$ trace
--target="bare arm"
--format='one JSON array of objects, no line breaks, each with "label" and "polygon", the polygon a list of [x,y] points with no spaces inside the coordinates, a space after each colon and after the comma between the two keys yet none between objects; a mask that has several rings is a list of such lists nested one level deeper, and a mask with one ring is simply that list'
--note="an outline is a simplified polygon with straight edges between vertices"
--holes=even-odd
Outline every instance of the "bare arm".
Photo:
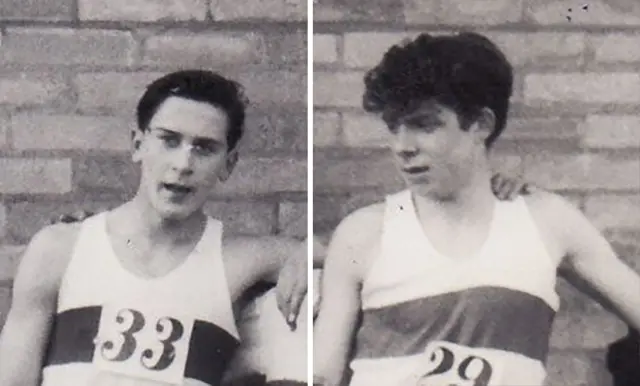
[{"label": "bare arm", "polygon": [[560,197],[546,193],[544,211],[547,219],[546,223],[552,228],[564,257],[559,271],[561,275],[580,290],[620,317],[631,326],[636,329],[640,329],[640,276],[619,258],[609,243],[596,227],[589,221],[581,211]]},{"label": "bare arm", "polygon": [[346,369],[361,307],[361,288],[363,279],[367,272],[372,253],[376,249],[381,230],[382,214],[379,205],[359,210],[344,220],[335,231],[327,252],[321,288],[322,297],[319,313],[314,328],[314,383],[326,386],[336,386],[340,384]]},{"label": "bare arm", "polygon": [[0,336],[0,386],[36,386],[40,384],[40,380],[44,354],[46,349],[52,320],[56,310],[57,295],[60,279],[66,265],[70,250],[68,244],[71,225],[55,225],[42,230],[32,239],[23,256],[14,281],[12,304],[4,327]]},{"label": "bare arm", "polygon": [[266,236],[262,237],[231,237],[225,241],[225,256],[230,260],[229,264],[240,268],[231,270],[231,282],[240,283],[238,294],[243,292],[258,282],[263,281],[277,284],[276,294],[278,307],[292,329],[296,329],[296,321],[302,304],[307,292],[307,270],[308,264],[306,243],[293,238],[277,236]]}]

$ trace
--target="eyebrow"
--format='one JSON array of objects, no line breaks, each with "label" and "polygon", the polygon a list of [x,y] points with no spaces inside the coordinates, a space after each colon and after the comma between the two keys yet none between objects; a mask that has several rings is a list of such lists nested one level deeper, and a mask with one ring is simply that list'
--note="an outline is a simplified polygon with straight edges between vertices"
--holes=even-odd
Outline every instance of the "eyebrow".
[{"label": "eyebrow", "polygon": [[[223,142],[213,138],[205,137],[200,137],[196,136],[193,140],[194,143],[202,143],[210,145],[223,145]],[[184,136],[184,134],[179,132],[173,131],[173,130],[161,127],[156,127],[151,130],[161,131],[161,134],[166,134],[178,136]]]}]

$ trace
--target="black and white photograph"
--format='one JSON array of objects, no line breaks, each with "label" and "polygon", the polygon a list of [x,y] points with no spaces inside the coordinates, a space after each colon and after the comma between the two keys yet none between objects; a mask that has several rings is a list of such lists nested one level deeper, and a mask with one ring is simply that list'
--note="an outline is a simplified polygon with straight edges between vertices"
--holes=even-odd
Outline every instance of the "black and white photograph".
[{"label": "black and white photograph", "polygon": [[394,1],[316,0],[313,12],[314,110],[313,211],[315,258],[324,262],[316,289],[320,298],[313,329],[313,373],[315,385],[384,386],[628,386],[640,384],[640,74],[640,3],[632,0],[567,1],[553,0],[420,0]]},{"label": "black and white photograph", "polygon": [[7,386],[218,386],[307,385],[307,280],[309,274],[307,232],[307,12],[306,0],[237,1],[225,0],[130,0],[126,1],[58,0],[27,1],[0,0],[0,385]]}]

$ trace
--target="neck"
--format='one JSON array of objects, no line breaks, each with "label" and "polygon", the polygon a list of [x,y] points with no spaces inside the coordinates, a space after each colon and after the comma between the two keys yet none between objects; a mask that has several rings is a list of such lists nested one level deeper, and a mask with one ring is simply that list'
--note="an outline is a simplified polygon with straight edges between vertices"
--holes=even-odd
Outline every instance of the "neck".
[{"label": "neck", "polygon": [[490,182],[491,174],[488,168],[483,167],[475,171],[471,180],[463,187],[453,194],[445,196],[425,195],[414,195],[413,199],[418,213],[432,213],[434,206],[441,213],[449,218],[458,219],[468,219],[479,218],[490,215],[492,213],[495,201]]},{"label": "neck", "polygon": [[164,218],[158,214],[156,210],[149,205],[147,201],[137,194],[133,199],[121,207],[128,220],[126,223],[130,233],[144,237],[153,245],[172,245],[187,242],[200,235],[204,226],[206,218],[202,211],[197,211],[185,218],[181,219],[170,219]]}]

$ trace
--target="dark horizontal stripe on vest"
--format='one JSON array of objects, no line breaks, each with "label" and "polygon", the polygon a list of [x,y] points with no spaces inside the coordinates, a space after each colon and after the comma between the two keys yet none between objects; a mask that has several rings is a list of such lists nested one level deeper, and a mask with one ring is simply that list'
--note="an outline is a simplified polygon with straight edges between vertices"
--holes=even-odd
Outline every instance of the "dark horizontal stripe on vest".
[{"label": "dark horizontal stripe on vest", "polygon": [[375,358],[414,355],[423,352],[428,343],[435,340],[444,341],[480,348],[497,349],[516,353],[544,362],[548,353],[549,339],[555,312],[549,305],[540,298],[524,292],[498,287],[479,287],[409,301],[374,309],[368,309],[363,312],[362,321],[356,340],[356,358]]},{"label": "dark horizontal stripe on vest", "polygon": [[[93,355],[95,347],[94,340],[98,332],[102,306],[93,306],[67,310],[56,315],[50,336],[48,348],[45,360],[45,366],[49,366],[76,363],[89,363],[93,361]],[[208,322],[196,320],[193,327],[185,369],[185,377],[195,379],[214,386],[219,384],[239,344],[238,340],[223,329]]]}]

